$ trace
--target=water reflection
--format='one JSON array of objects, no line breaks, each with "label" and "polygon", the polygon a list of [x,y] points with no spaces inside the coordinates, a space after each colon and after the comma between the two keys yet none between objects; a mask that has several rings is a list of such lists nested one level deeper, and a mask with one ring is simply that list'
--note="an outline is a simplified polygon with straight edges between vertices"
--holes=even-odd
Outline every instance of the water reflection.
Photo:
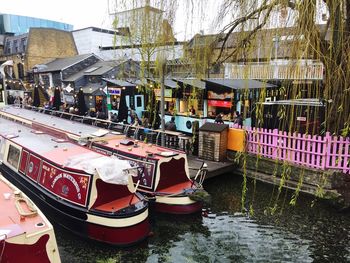
[{"label": "water reflection", "polygon": [[[172,216],[157,214],[151,217],[152,228],[154,235],[144,242],[134,247],[124,249],[116,248],[81,239],[70,234],[60,228],[56,228],[57,236],[62,262],[347,262],[349,258],[349,233],[350,227],[348,215],[339,213],[322,203],[317,203],[312,209],[310,205],[313,200],[310,196],[302,196],[295,207],[284,205],[283,213],[272,216],[264,214],[265,209],[270,205],[272,186],[259,183],[254,194],[248,192],[248,197],[254,196],[254,217],[250,218],[240,212],[241,192],[242,179],[235,175],[229,174],[206,181],[205,188],[212,196],[212,203],[203,217],[199,215],[191,216]],[[250,183],[247,188],[253,189]],[[285,199],[289,198],[288,192]],[[248,198],[247,205],[251,202]]]}]

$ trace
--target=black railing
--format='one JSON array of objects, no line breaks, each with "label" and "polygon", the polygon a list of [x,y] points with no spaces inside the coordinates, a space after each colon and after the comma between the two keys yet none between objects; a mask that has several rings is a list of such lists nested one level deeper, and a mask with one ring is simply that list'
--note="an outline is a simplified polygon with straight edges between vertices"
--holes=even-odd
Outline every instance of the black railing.
[{"label": "black railing", "polygon": [[191,145],[192,137],[186,134],[180,132],[170,131],[155,130],[141,126],[135,126],[128,124],[121,123],[103,119],[87,116],[83,116],[67,112],[60,111],[42,108],[40,107],[27,106],[26,109],[30,109],[41,113],[59,117],[61,118],[79,122],[82,123],[87,124],[106,129],[119,134],[125,134],[125,136],[136,140],[143,141],[146,143],[150,143],[161,146],[162,140],[162,136],[164,136],[165,145],[162,145],[167,148],[179,150],[189,153],[191,149]]}]

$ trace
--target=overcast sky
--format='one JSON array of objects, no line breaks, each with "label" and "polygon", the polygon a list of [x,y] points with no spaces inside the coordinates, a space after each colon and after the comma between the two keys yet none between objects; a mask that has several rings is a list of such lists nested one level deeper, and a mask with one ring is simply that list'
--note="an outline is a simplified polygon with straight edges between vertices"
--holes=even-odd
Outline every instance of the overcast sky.
[{"label": "overcast sky", "polygon": [[[108,0],[62,0],[58,1],[48,0],[0,0],[0,13],[6,13],[48,19],[71,24],[77,29],[92,26],[106,28],[110,25],[108,13]],[[220,0],[202,0],[204,4],[199,9],[198,6],[194,7],[193,16],[189,17],[184,10],[184,6],[187,0],[178,0],[179,4],[176,15],[176,20],[174,26],[174,32],[178,40],[188,39],[201,30],[204,30],[204,33],[209,33],[213,31],[210,29],[212,20],[215,15],[212,11]]]}]

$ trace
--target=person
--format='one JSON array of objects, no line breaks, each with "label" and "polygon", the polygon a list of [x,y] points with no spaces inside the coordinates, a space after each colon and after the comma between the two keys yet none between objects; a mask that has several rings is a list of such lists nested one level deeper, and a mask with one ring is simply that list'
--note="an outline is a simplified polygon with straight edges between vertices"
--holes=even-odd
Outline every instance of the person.
[{"label": "person", "polygon": [[45,101],[44,104],[44,109],[50,109],[50,105],[49,101]]},{"label": "person", "polygon": [[111,121],[114,122],[118,122],[118,117],[116,113],[112,113],[111,116]]},{"label": "person", "polygon": [[96,116],[97,119],[106,119],[107,116],[106,115],[104,111],[97,111]]},{"label": "person", "polygon": [[141,119],[143,125],[145,128],[149,128],[149,121],[148,117],[144,114],[142,117],[142,121]]},{"label": "person", "polygon": [[98,100],[96,103],[95,107],[97,112],[103,111],[102,110],[102,100]]},{"label": "person", "polygon": [[26,94],[24,97],[23,101],[22,102],[23,108],[27,108],[26,107],[31,105],[28,104],[29,96]]},{"label": "person", "polygon": [[140,126],[141,124],[141,122],[137,114],[135,114],[134,117],[134,119],[132,123],[131,122],[131,126]]},{"label": "person", "polygon": [[130,114],[129,112],[130,120],[131,120],[130,123],[133,124],[135,120],[135,118],[137,115],[134,110],[135,109],[129,108],[129,110]]},{"label": "person", "polygon": [[20,106],[21,103],[20,96],[16,96],[15,101],[14,99],[14,103],[16,106]]},{"label": "person", "polygon": [[113,99],[112,104],[112,108],[113,110],[117,110],[117,104],[116,99]]},{"label": "person", "polygon": [[224,124],[224,122],[222,118],[223,117],[223,113],[219,113],[216,117],[214,122],[220,124]]},{"label": "person", "polygon": [[234,124],[236,124],[240,126],[243,126],[243,119],[240,113],[238,112],[240,111],[236,111],[235,114],[236,117],[234,121]]},{"label": "person", "polygon": [[172,116],[170,121],[168,121],[165,125],[165,130],[174,131],[176,131],[177,130],[175,122],[175,118],[176,117]]},{"label": "person", "polygon": [[156,130],[160,128],[161,123],[161,119],[159,114],[158,113],[157,111],[154,117],[155,119],[154,118],[153,123],[152,125],[154,130]]},{"label": "person", "polygon": [[194,110],[193,104],[190,109],[190,113],[191,115],[195,115],[196,113],[195,108]]}]

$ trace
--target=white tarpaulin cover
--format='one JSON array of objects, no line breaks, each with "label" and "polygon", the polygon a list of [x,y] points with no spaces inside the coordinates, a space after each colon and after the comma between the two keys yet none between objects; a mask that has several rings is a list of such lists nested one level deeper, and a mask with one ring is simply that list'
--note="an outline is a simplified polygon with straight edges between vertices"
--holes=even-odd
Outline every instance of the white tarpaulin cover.
[{"label": "white tarpaulin cover", "polygon": [[125,170],[132,168],[128,161],[124,160],[120,160],[113,156],[104,156],[97,153],[92,152],[75,156],[69,158],[64,165],[65,166],[73,168],[82,170],[88,173],[94,174],[96,170],[98,174],[102,180],[108,183],[116,184],[120,184],[127,185],[129,176]]}]

